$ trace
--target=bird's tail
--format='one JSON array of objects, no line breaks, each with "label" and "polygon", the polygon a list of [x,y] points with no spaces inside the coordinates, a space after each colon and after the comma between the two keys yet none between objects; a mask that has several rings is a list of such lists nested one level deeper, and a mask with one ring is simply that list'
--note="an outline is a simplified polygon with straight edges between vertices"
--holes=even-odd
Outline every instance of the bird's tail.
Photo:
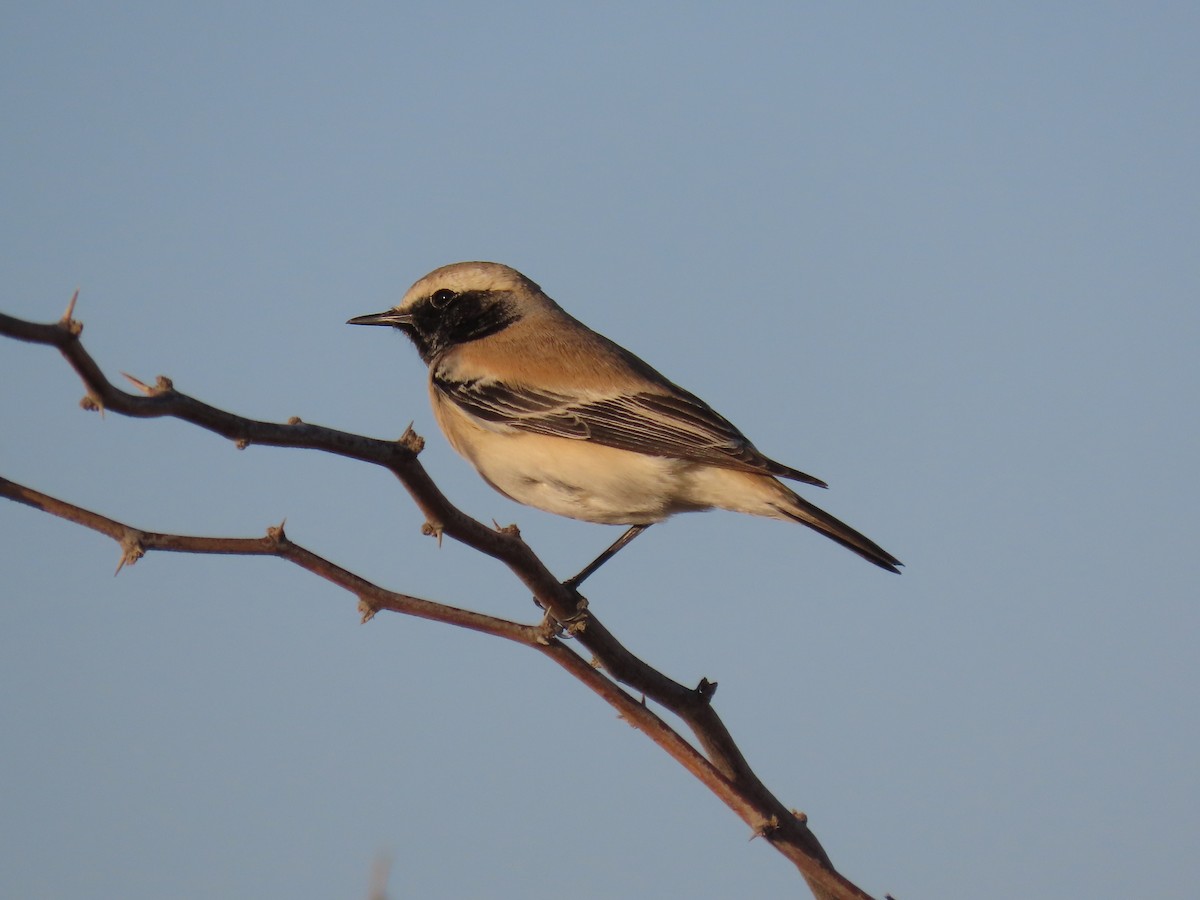
[{"label": "bird's tail", "polygon": [[771,503],[781,516],[808,526],[884,569],[897,574],[903,563],[862,534],[780,484],[787,497]]}]

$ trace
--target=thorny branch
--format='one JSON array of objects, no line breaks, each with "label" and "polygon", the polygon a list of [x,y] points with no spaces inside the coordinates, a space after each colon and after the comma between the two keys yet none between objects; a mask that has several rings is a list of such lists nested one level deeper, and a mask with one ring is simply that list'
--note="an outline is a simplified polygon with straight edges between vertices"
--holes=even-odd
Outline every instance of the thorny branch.
[{"label": "thorny branch", "polygon": [[[365,621],[382,609],[457,625],[522,643],[549,657],[614,706],[629,723],[644,732],[713,792],[759,835],[795,864],[820,900],[870,900],[869,896],[839,874],[810,830],[805,815],[789,810],[766,789],[749,766],[710,703],[716,684],[703,680],[694,690],[675,682],[633,655],[608,631],[577,593],[559,583],[521,538],[515,527],[491,529],[453,507],[416,459],[424,442],[409,429],[397,442],[375,439],[290,419],[286,425],[253,420],[213,407],[175,390],[171,381],[161,375],[151,387],[127,375],[139,393],[120,391],[106,377],[79,340],[83,324],[73,318],[76,296],[57,323],[39,324],[0,314],[0,335],[57,348],[82,379],[87,394],[80,405],[134,417],[175,417],[221,435],[243,447],[254,444],[319,450],[386,467],[400,480],[425,517],[427,533],[450,537],[503,562],[531,591],[549,615],[540,625],[525,625],[390,591],[373,584],[288,540],[282,525],[270,528],[264,538],[222,538],[175,535],[140,530],[0,478],[0,494],[110,536],[122,547],[121,565],[131,564],[149,550],[275,556],[295,564],[356,595]],[[617,682],[662,705],[683,720],[695,734],[701,753]],[[572,636],[592,654],[605,671],[599,671],[561,639],[562,625],[566,622]]]}]

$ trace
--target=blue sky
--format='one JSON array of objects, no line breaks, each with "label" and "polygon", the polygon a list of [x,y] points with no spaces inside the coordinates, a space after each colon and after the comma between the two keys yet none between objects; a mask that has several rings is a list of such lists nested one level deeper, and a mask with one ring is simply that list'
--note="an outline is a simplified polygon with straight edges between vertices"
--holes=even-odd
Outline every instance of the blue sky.
[{"label": "blue sky", "polygon": [[[422,460],[452,499],[479,520],[515,521],[553,570],[570,575],[616,533],[518,507],[488,489],[435,431],[416,354],[398,337],[342,323],[393,304],[414,279],[448,261],[491,258],[520,268],[570,311],[709,401],[770,455],[830,482],[812,497],[908,563],[898,579],[800,528],[723,513],[680,517],[652,530],[588,583],[591,605],[633,650],[680,681],[719,680],[716,705],[760,775],[785,803],[804,810],[838,867],[868,892],[908,897],[1193,896],[1200,796],[1196,581],[1200,246],[1199,15],[1192,4],[830,5],[763,3],[736,10],[693,5],[369,4],[358,7],[37,3],[0,13],[2,309],[40,322],[56,319],[77,286],[86,345],[109,374],[170,375],[179,389],[241,414],[396,437],[410,420],[430,440]],[[494,640],[388,615],[360,627],[352,600],[278,561],[151,556],[114,579],[114,544],[16,504],[0,504],[6,599],[0,606],[0,894],[36,898],[364,896],[375,857],[391,855],[393,897],[735,896],[800,890],[792,868],[598,700],[536,656]],[[534,618],[527,593],[495,563],[419,536],[420,515],[387,474],[320,454],[232,446],[184,424],[81,413],[78,381],[52,350],[0,342],[0,474],[146,529],[253,536],[286,516],[292,539],[389,587],[510,617]]]}]

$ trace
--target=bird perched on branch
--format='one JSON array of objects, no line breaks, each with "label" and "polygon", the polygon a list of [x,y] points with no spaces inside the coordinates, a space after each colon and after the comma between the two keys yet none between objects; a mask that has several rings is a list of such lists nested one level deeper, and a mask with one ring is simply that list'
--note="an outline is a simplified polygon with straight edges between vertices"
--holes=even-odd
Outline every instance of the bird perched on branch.
[{"label": "bird perched on branch", "polygon": [[571,317],[527,277],[507,266],[488,262],[464,262],[438,268],[415,283],[393,310],[350,318],[349,324],[391,326],[409,336],[429,370],[429,388],[435,417],[453,447],[497,490],[518,502],[578,520],[631,526],[605,553],[567,583],[574,587],[648,526],[680,512],[718,508],[805,524],[887,571],[897,572],[901,562],[868,538],[794,493],[780,478],[825,488],[825,482],[766,457],[731,423],[697,397],[669,381],[641,359]]}]

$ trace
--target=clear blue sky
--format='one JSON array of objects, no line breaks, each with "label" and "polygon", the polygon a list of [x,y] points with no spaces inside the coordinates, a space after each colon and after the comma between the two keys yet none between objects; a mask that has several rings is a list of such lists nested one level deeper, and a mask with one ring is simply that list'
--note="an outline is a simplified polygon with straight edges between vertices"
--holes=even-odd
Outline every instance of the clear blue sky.
[{"label": "clear blue sky", "polygon": [[[719,680],[716,703],[754,767],[784,802],[805,811],[839,868],[869,892],[907,898],[1194,897],[1200,812],[1197,562],[1200,233],[1200,14],[1194,4],[889,4],[613,5],[376,4],[363,6],[12,4],[0,16],[0,281],[5,312],[49,322],[78,285],[87,346],[109,374],[170,375],[180,389],[242,414],[396,437],[410,420],[430,439],[423,461],[456,503],[483,521],[516,522],[553,569],[569,575],[616,534],[518,507],[488,489],[435,431],[416,354],[398,337],[342,323],[393,304],[411,282],[439,264],[481,257],[520,267],[572,312],[714,404],[769,454],[831,482],[813,497],[909,564],[896,578],[800,528],[723,513],[681,517],[653,530],[588,584],[592,606],[630,647],[680,681]],[[118,551],[108,539],[4,502],[0,669],[0,895],[25,898],[363,897],[374,857],[391,854],[393,897],[726,897],[803,893],[793,869],[600,701],[535,655],[498,641],[389,615],[360,627],[352,599],[278,561],[152,556],[113,579]],[[495,563],[419,536],[420,514],[386,473],[314,453],[233,447],[184,424],[82,413],[78,381],[52,350],[0,342],[0,473],[146,529],[253,536],[286,516],[293,539],[389,587],[528,621],[536,614],[525,591]]]}]

